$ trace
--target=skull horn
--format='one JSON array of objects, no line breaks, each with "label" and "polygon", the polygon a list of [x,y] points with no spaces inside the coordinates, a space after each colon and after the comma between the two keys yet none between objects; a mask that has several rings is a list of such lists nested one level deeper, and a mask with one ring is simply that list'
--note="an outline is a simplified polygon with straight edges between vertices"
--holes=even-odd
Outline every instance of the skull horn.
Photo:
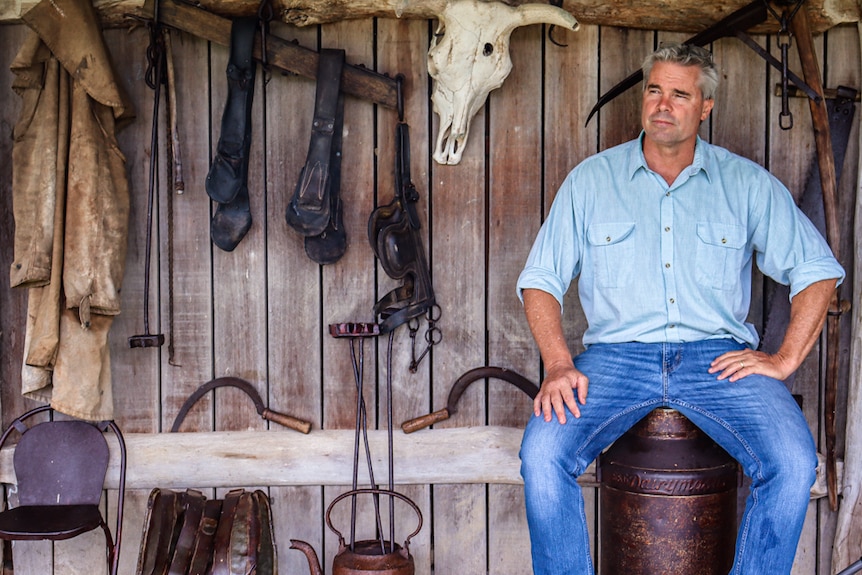
[{"label": "skull horn", "polygon": [[579,23],[572,14],[561,8],[550,5],[534,3],[529,3],[517,7],[515,14],[516,21],[512,28],[534,24],[544,23],[551,24],[567,28],[576,32],[579,28]]}]

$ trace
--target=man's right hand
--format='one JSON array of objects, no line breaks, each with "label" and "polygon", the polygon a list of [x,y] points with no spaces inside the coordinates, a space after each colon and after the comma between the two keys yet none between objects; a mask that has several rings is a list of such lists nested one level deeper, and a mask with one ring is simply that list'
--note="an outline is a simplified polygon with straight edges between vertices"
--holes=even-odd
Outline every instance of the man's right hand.
[{"label": "man's right hand", "polygon": [[566,424],[566,417],[565,406],[576,418],[580,417],[580,410],[578,404],[585,405],[589,383],[588,377],[571,365],[552,367],[548,369],[539,391],[534,400],[534,412],[536,416],[543,415],[545,421],[550,422],[552,418],[552,413],[556,413],[559,424]]}]

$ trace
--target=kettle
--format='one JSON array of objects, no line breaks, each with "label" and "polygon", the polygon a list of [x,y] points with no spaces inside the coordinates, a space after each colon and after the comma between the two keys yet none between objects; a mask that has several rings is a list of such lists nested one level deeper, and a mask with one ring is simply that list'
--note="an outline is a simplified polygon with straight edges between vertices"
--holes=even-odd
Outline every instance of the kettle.
[{"label": "kettle", "polygon": [[[413,559],[409,552],[409,542],[422,528],[422,515],[415,503],[405,496],[394,491],[377,489],[355,489],[341,494],[331,502],[326,512],[326,524],[338,537],[339,550],[333,560],[332,575],[414,575],[415,569]],[[359,494],[380,494],[398,497],[410,505],[418,516],[418,526],[407,538],[402,546],[392,542],[377,540],[364,540],[347,545],[342,534],[332,526],[330,515],[334,505],[344,498]],[[291,548],[301,551],[305,554],[309,564],[310,575],[323,575],[323,571],[314,548],[307,542],[291,539]]]}]

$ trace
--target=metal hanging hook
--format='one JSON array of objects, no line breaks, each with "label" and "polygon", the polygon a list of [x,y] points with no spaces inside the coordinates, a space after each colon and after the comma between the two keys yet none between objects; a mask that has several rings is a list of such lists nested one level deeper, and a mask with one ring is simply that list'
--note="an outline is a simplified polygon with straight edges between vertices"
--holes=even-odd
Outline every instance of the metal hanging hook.
[{"label": "metal hanging hook", "polygon": [[270,76],[268,68],[267,45],[267,39],[270,24],[274,17],[274,11],[271,0],[261,0],[258,7],[257,16],[259,21],[260,35],[260,46],[261,62],[266,77],[264,81],[265,85],[269,80]]},{"label": "metal hanging hook", "polygon": [[778,34],[778,43],[781,54],[781,111],[779,115],[779,127],[783,130],[790,130],[793,126],[793,117],[789,105],[789,58],[788,53],[792,40],[792,36],[789,30],[789,24],[803,4],[804,0],[780,0],[780,3],[792,8],[783,10],[780,15],[767,1],[763,1],[770,13],[778,20],[780,27]]},{"label": "metal hanging hook", "polygon": [[396,81],[396,98],[398,119],[399,123],[404,121],[404,102],[403,85],[405,78],[404,74],[398,73],[395,79]]}]

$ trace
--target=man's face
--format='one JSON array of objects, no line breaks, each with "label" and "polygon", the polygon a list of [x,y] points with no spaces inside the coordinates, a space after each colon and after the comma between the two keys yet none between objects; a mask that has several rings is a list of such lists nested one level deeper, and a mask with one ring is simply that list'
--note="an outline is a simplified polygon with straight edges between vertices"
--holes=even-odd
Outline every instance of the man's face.
[{"label": "man's face", "polygon": [[652,67],[643,97],[642,110],[642,123],[646,137],[658,146],[671,147],[694,141],[700,124],[709,115],[714,103],[713,99],[705,100],[698,84],[700,77],[700,69],[695,66],[686,66],[665,62],[658,62]]}]

